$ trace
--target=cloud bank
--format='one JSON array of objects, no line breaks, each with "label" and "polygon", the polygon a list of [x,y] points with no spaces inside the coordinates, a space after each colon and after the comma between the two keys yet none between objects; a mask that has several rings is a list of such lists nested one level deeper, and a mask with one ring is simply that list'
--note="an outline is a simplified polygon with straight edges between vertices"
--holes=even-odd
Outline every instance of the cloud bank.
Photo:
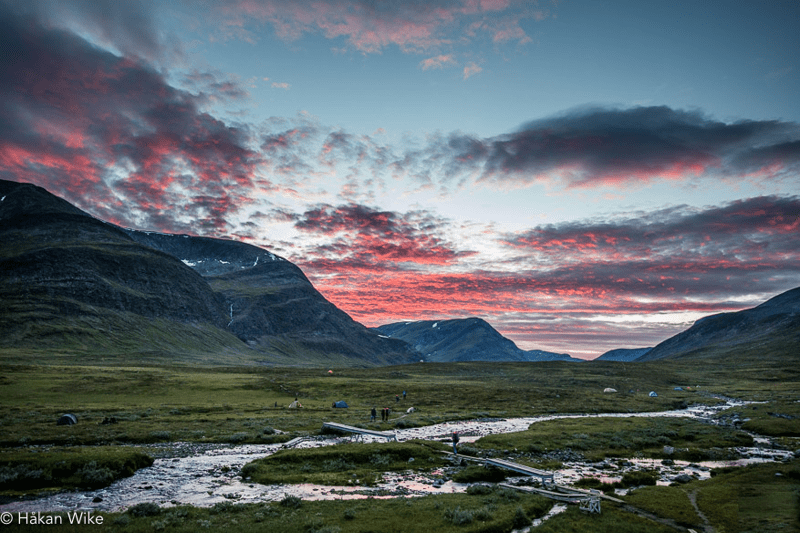
[{"label": "cloud bank", "polygon": [[[670,206],[654,211],[499,231],[490,223],[441,216],[435,207],[457,193],[548,187],[572,195],[577,191],[618,192],[666,183],[682,188],[696,183],[755,184],[769,190],[776,183],[800,186],[800,125],[777,120],[722,122],[698,112],[659,106],[622,108],[588,107],[529,122],[500,136],[484,137],[457,132],[389,142],[382,133],[356,133],[324,125],[308,113],[270,119],[261,124],[227,122],[210,111],[216,102],[245,102],[250,95],[240,81],[220,73],[195,70],[179,75],[183,89],[148,58],[163,57],[167,48],[142,4],[109,5],[90,41],[75,32],[102,14],[103,4],[83,4],[83,22],[58,23],[41,9],[0,4],[0,178],[36,183],[108,222],[150,230],[258,239],[263,226],[280,222],[298,237],[280,243],[332,301],[369,326],[402,319],[481,316],[529,346],[564,351],[564,343],[617,343],[631,335],[626,317],[638,317],[636,338],[645,344],[686,326],[687,316],[741,308],[797,285],[800,268],[800,199],[795,195],[762,195],[704,207]],[[288,40],[310,31],[346,38],[354,48],[370,54],[391,45],[428,54],[451,39],[453,28],[471,27],[466,38],[515,36],[513,23],[500,35],[497,16],[521,12],[521,3],[498,2],[368,3],[223,3],[230,17],[242,16],[242,31],[254,20],[271,25]],[[401,209],[384,207],[397,197],[427,194],[436,200]],[[449,54],[435,52],[419,64],[422,70],[454,65]],[[113,36],[116,23],[126,27],[111,50],[102,47],[103,35]],[[338,5],[342,13],[327,22],[320,18]],[[644,316],[665,318],[663,322],[646,322]]]}]

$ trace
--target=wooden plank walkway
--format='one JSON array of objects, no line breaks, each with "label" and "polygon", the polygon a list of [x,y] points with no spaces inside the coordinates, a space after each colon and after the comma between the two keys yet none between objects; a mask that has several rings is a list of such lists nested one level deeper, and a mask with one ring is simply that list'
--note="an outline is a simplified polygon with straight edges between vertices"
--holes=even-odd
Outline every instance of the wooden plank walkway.
[{"label": "wooden plank walkway", "polygon": [[308,437],[297,437],[287,442],[282,445],[283,448],[290,448],[295,446],[301,442],[308,440]]},{"label": "wooden plank walkway", "polygon": [[582,494],[586,496],[594,496],[611,501],[618,503],[627,503],[620,499],[607,495],[600,491],[591,491],[574,487],[556,484],[555,487],[560,490],[569,491]]},{"label": "wooden plank walkway", "polygon": [[606,496],[599,491],[588,491],[560,485],[555,486],[556,489],[566,490],[569,492],[562,492],[533,487],[518,486],[502,483],[498,485],[506,488],[539,494],[553,500],[561,501],[572,504],[579,504],[580,510],[592,513],[601,513],[600,499],[605,498],[615,502],[625,503],[618,499]]},{"label": "wooden plank walkway", "polygon": [[360,428],[332,422],[324,422],[322,427],[343,432],[353,433],[359,435],[367,435],[397,441],[396,434],[388,431],[378,431]]},{"label": "wooden plank walkway", "polygon": [[520,486],[512,485],[504,483],[500,483],[499,486],[506,488],[540,494],[552,499],[562,501],[569,503],[578,503],[588,496],[576,492],[570,493],[557,492],[535,487]]},{"label": "wooden plank walkway", "polygon": [[544,482],[554,483],[554,473],[542,470],[512,462],[499,459],[493,459],[487,458],[482,461],[486,464],[510,470],[526,475],[540,478]]}]

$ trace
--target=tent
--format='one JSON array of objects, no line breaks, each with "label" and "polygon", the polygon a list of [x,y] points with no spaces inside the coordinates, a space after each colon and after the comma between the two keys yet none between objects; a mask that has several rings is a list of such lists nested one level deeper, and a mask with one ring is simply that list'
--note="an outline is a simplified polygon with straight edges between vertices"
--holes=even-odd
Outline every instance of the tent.
[{"label": "tent", "polygon": [[655,391],[651,391],[649,394],[650,397],[656,397],[658,396],[656,392]]},{"label": "tent", "polygon": [[77,417],[73,414],[63,414],[57,421],[57,425],[72,425],[77,424]]},{"label": "tent", "polygon": [[610,388],[606,388],[602,391],[605,393],[616,393],[617,391],[616,389]]},{"label": "tent", "polygon": [[348,408],[348,406],[346,402],[342,401],[336,401],[338,402],[334,402],[333,407],[336,408]]},{"label": "tent", "polygon": [[684,390],[680,387],[675,387],[674,390],[677,391],[681,391]]},{"label": "tent", "polygon": [[298,400],[294,400],[289,406],[289,408],[302,408],[302,406]]}]

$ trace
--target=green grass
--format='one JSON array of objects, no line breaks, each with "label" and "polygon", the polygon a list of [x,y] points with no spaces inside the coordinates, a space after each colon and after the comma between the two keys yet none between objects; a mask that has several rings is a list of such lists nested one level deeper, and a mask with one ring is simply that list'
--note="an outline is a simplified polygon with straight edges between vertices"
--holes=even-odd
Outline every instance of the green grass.
[{"label": "green grass", "polygon": [[[494,490],[487,494],[475,495],[461,494],[437,495],[421,498],[407,498],[319,501],[301,501],[290,498],[276,503],[235,505],[226,502],[207,509],[181,507],[158,509],[151,505],[140,505],[124,513],[101,513],[104,523],[96,528],[129,533],[160,531],[178,532],[223,531],[234,533],[257,531],[279,531],[283,533],[431,533],[509,533],[520,520],[517,516],[521,514],[527,522],[546,513],[551,506],[551,502],[542,497],[503,490]],[[93,530],[84,526],[70,526],[65,515],[58,531],[78,531]],[[36,526],[15,528],[19,531],[35,531]]]},{"label": "green grass", "polygon": [[737,414],[743,419],[750,419],[742,425],[742,429],[763,435],[781,437],[800,437],[800,403],[795,399],[791,400],[787,399],[762,404],[750,405],[735,409],[730,414]]},{"label": "green grass", "polygon": [[40,450],[30,448],[5,450],[0,451],[0,491],[7,496],[31,491],[66,489],[94,489],[106,486],[118,479],[133,475],[136,470],[152,465],[153,459],[141,451],[126,447],[92,447],[88,448],[67,448]]},{"label": "green grass", "polygon": [[[518,417],[551,414],[660,411],[702,402],[716,403],[709,392],[764,402],[736,409],[741,418],[751,418],[744,428],[775,436],[790,449],[799,449],[795,426],[800,375],[794,365],[754,359],[741,366],[660,362],[649,364],[613,363],[485,363],[421,364],[369,369],[326,367],[205,366],[212,354],[187,350],[189,359],[171,366],[150,364],[159,354],[95,353],[87,360],[73,352],[0,352],[0,444],[6,459],[15,454],[34,454],[24,446],[35,444],[74,447],[88,444],[83,461],[88,478],[108,477],[94,451],[124,449],[123,444],[168,441],[266,443],[319,433],[324,420],[384,430],[464,419]],[[255,527],[285,531],[507,531],[518,512],[533,518],[537,500],[504,501],[495,491],[490,495],[471,494],[368,501],[304,502],[297,509],[277,504],[220,507],[213,510],[182,507],[153,516],[107,515],[115,530],[129,531],[226,529],[246,532]],[[506,450],[518,460],[550,469],[558,465],[539,463],[543,451],[570,448],[592,458],[616,455],[658,456],[668,444],[692,460],[721,455],[730,447],[750,442],[743,433],[686,419],[644,418],[588,418],[537,423],[522,433],[489,437],[461,448],[491,455],[505,455]],[[768,465],[720,473],[710,480],[674,487],[651,487],[631,493],[638,507],[685,524],[698,523],[685,503],[691,490],[700,509],[717,531],[798,531],[797,461],[784,465]],[[412,463],[389,442],[381,451],[343,447],[326,449],[340,457],[302,457],[303,474],[318,483],[342,482],[341,473],[368,480],[385,469],[429,469],[439,463],[416,451]],[[585,515],[573,509],[548,521],[537,531],[661,531],[663,526],[604,502],[602,516]],[[394,409],[389,423],[369,422],[370,407]],[[78,415],[76,426],[56,426],[57,417],[66,412]],[[253,466],[244,474],[270,476],[285,474]],[[347,400],[350,409],[331,409],[334,400]],[[287,409],[296,396],[305,408]],[[101,425],[105,417],[116,417],[117,424]],[[618,394],[602,394],[604,387],[617,388]],[[405,400],[394,402],[404,389],[409,393]],[[659,398],[647,397],[649,390],[658,390]],[[413,405],[418,411],[407,416],[404,411]],[[288,462],[292,454],[273,456]],[[476,480],[484,473],[466,472]],[[672,390],[689,385],[691,390]]]},{"label": "green grass", "polygon": [[430,470],[447,464],[444,454],[439,452],[448,448],[443,444],[420,441],[409,441],[401,443],[353,443],[321,448],[283,450],[264,458],[249,463],[242,468],[241,474],[243,478],[264,484],[288,484],[309,483],[327,485],[373,485],[381,479],[380,473],[393,471],[416,470]]},{"label": "green grass", "polygon": [[671,527],[626,511],[604,501],[601,505],[602,512],[598,514],[590,514],[580,511],[576,506],[570,506],[565,513],[554,516],[532,531],[536,533],[668,533],[675,533],[675,529]]},{"label": "green grass", "polygon": [[[693,460],[729,458],[729,453],[725,449],[737,446],[750,446],[754,439],[745,432],[708,424],[693,419],[671,418],[636,418],[598,417],[596,418],[562,419],[533,423],[527,431],[486,436],[475,442],[472,446],[485,450],[512,450],[535,457],[554,450],[569,449],[582,453],[589,459],[598,460],[608,457],[627,457],[636,456],[657,458],[664,457]],[[671,455],[664,452],[664,446],[674,447],[675,451]]]},{"label": "green grass", "polygon": [[[682,370],[674,366],[625,364],[519,363],[420,364],[374,369],[333,368],[333,375],[328,375],[327,368],[162,366],[146,365],[118,365],[122,358],[110,357],[108,365],[78,365],[75,356],[53,354],[31,360],[47,364],[4,364],[0,371],[0,445],[49,444],[67,445],[152,442],[156,440],[180,440],[198,442],[227,442],[234,435],[238,442],[269,443],[277,438],[262,431],[269,426],[292,435],[317,434],[325,420],[380,429],[420,426],[455,420],[494,417],[516,417],[563,413],[635,412],[674,409],[693,403],[718,402],[703,393],[707,390],[769,402],[758,405],[759,427],[764,434],[781,434],[784,424],[796,422],[765,414],[772,411],[794,414],[796,405],[789,401],[799,382],[782,382],[766,390],[762,380],[787,375],[776,369],[742,375],[734,368],[724,380],[715,369]],[[613,450],[624,441],[654,451],[666,444],[688,448],[733,445],[727,438],[742,436],[706,428],[695,436],[695,442],[687,442],[689,424],[659,420],[630,422],[600,418],[558,422],[565,435],[548,430],[548,423],[537,424],[530,434],[514,436],[504,447],[528,449],[572,446],[585,452]],[[390,423],[368,423],[371,406],[393,408]],[[74,412],[82,420],[76,427],[55,426],[56,419],[65,412]],[[644,425],[622,440],[603,436],[629,424]],[[605,384],[639,393],[602,394]],[[347,400],[350,409],[330,409],[332,401]],[[300,410],[286,409],[296,396],[306,408]],[[117,417],[119,424],[99,426],[104,417]],[[691,383],[692,391],[673,391],[674,385]],[[647,391],[655,389],[661,393],[658,398],[647,397]],[[409,393],[405,400],[394,402],[404,389]],[[413,405],[418,410],[406,416],[405,410]],[[168,431],[167,439],[155,436]],[[26,358],[18,352],[17,360]]]},{"label": "green grass", "polygon": [[[682,525],[701,531],[706,523],[697,511],[704,515],[709,525],[717,531],[728,533],[745,533],[800,532],[800,462],[796,460],[789,463],[771,463],[716,470],[710,480],[693,482],[676,487],[648,487],[637,490],[625,497],[626,502],[664,518],[669,518]],[[692,505],[690,497],[695,498],[697,509]]]},{"label": "green grass", "polygon": [[702,529],[703,523],[692,504],[685,488],[679,487],[649,486],[634,491],[625,497],[625,501],[636,507],[664,518],[670,519],[687,528]]}]

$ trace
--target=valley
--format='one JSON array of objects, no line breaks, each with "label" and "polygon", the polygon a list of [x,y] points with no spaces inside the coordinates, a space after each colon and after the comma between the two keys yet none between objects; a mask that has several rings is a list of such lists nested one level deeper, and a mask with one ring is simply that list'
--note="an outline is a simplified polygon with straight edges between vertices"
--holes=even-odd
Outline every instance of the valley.
[{"label": "valley", "polygon": [[[454,482],[465,467],[446,460],[448,431],[463,431],[462,454],[501,457],[559,472],[574,485],[618,481],[625,472],[639,472],[659,483],[630,491],[621,498],[659,517],[701,527],[698,514],[672,502],[699,492],[704,513],[718,531],[744,531],[747,523],[775,522],[761,531],[791,531],[797,515],[798,464],[792,452],[800,447],[800,408],[794,398],[798,385],[797,371],[766,363],[724,372],[701,365],[551,362],[547,363],[427,363],[366,369],[242,368],[201,368],[186,366],[3,366],[1,385],[4,435],[0,464],[18,464],[23,450],[32,464],[56,452],[97,461],[95,450],[110,448],[139,450],[155,458],[157,463],[117,482],[131,498],[121,507],[105,507],[121,502],[105,489],[59,488],[57,480],[37,490],[4,490],[4,508],[59,512],[43,502],[63,501],[66,507],[94,508],[120,531],[139,531],[163,521],[168,532],[204,522],[235,528],[294,516],[297,531],[307,531],[313,515],[331,531],[359,531],[401,503],[442,522],[442,531],[487,530],[513,518],[519,506],[530,520],[552,509],[551,501],[530,495],[511,496],[495,488],[481,495],[470,494],[471,482]],[[747,484],[764,477],[764,468],[774,473],[766,508],[776,499],[788,498],[778,514],[749,516],[739,529],[723,529],[724,519],[707,508],[722,503],[715,487],[726,476],[745,476]],[[324,420],[396,432],[407,445],[428,441],[435,461],[418,452],[416,460],[380,475],[384,480],[371,488],[358,486],[381,471],[375,461],[343,458],[363,448],[367,458],[393,454],[394,443],[363,444],[320,432]],[[247,463],[275,452],[291,439],[307,438],[292,454],[326,444],[342,464],[322,477],[313,477],[314,455],[304,460],[305,467],[287,471],[307,478],[274,479],[261,486]],[[607,502],[600,516],[584,516],[571,507],[544,522],[536,531],[589,521],[595,526],[611,523],[625,532],[665,526]],[[743,450],[754,448],[783,450],[783,457],[749,465]],[[458,508],[472,512],[471,530],[446,521],[444,512]],[[703,420],[659,416],[661,412],[686,413],[687,406],[704,406]],[[369,422],[371,405],[391,408],[390,422]],[[185,472],[179,485],[169,490],[169,477],[194,460],[197,473]],[[57,426],[54,421],[64,412],[74,413],[80,422],[72,426]],[[136,516],[146,503],[159,505],[152,516]],[[757,425],[763,440],[756,444],[748,434]],[[725,396],[755,402],[726,405]],[[330,407],[336,399],[348,402],[347,410]],[[688,464],[708,464],[705,470],[685,469]],[[751,494],[740,504],[755,510]],[[686,471],[691,474],[680,483],[671,479]],[[602,415],[643,413],[644,418]],[[603,393],[606,384],[622,392]],[[297,397],[303,408],[288,408]],[[108,503],[90,503],[97,496]],[[191,504],[176,494],[186,494]]]}]

